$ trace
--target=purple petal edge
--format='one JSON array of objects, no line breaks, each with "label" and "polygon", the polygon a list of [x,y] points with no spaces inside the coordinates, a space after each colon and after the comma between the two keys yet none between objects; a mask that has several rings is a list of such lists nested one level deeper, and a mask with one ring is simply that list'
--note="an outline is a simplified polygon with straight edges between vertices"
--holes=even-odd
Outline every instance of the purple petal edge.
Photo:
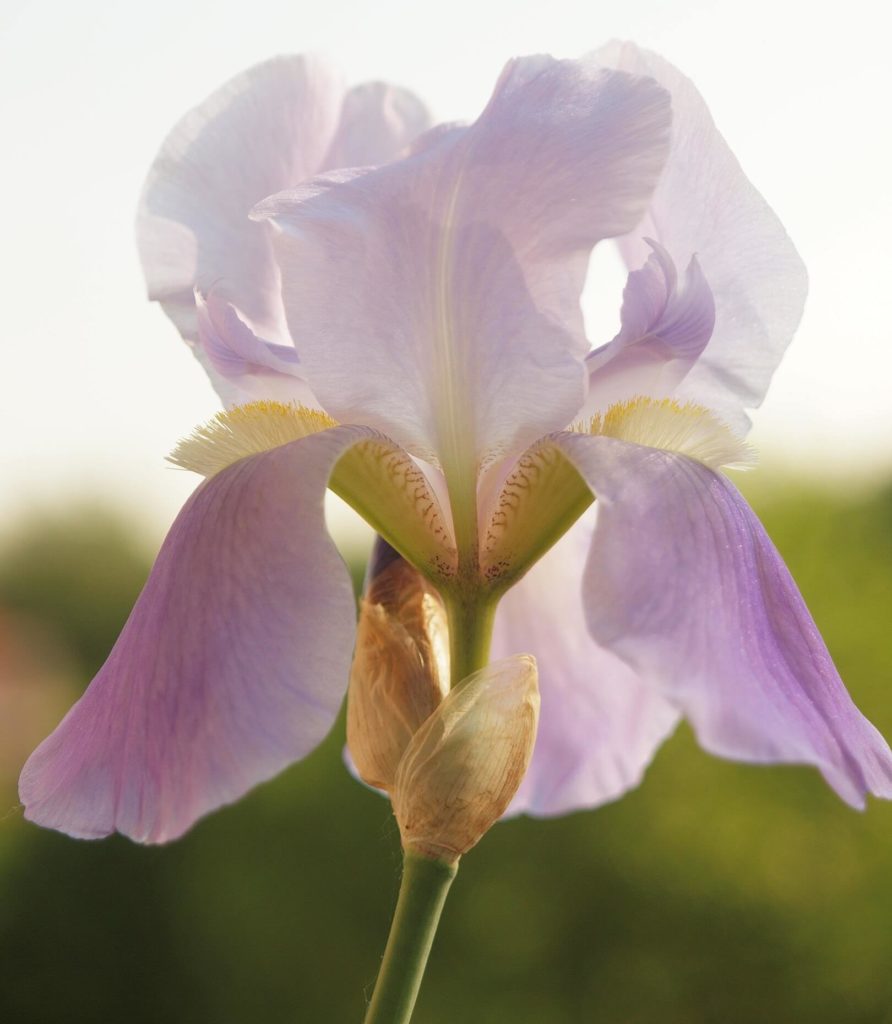
[{"label": "purple petal edge", "polygon": [[704,748],[723,757],[762,763],[802,763],[814,765],[843,800],[856,808],[864,807],[866,793],[892,798],[892,753],[883,738],[853,704],[792,578],[752,510],[728,480],[683,455],[601,437],[564,434],[558,442],[598,495],[598,522],[586,570],[585,599],[589,629],[597,642],[620,656],[687,716]]},{"label": "purple petal edge", "polygon": [[493,660],[524,652],[537,658],[541,704],[538,732],[531,764],[507,813],[554,816],[601,805],[618,798],[641,782],[644,772],[661,744],[676,726],[679,714],[657,689],[648,685],[620,658],[597,644],[587,631],[582,595],[583,571],[592,536],[595,509],[590,511],[503,597],[497,613],[492,648]]},{"label": "purple petal edge", "polygon": [[161,550],[148,581],[104,667],[59,726],[31,755],[21,775],[20,794],[28,820],[86,839],[120,832],[139,842],[157,843],[175,839],[207,812],[232,801],[311,751],[329,732],[346,689],[356,612],[349,574],[325,528],[323,498],[332,466],[348,447],[371,434],[363,428],[341,426],[237,462],[200,486],[178,516]]},{"label": "purple petal edge", "polygon": [[630,273],[624,290],[621,314],[621,330],[611,342],[589,354],[586,359],[589,376],[589,394],[585,410],[590,414],[605,409],[613,403],[641,395],[657,398],[669,397],[695,364],[708,343],[715,323],[715,306],[712,292],[695,256],[691,258],[680,286],[674,260],[658,242],[647,239],[652,251],[646,263]]}]

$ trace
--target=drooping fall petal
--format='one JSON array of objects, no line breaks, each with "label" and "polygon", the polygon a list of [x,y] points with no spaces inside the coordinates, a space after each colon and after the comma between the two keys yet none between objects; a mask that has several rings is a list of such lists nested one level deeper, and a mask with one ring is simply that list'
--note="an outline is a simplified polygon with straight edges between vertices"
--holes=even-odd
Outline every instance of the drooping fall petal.
[{"label": "drooping fall petal", "polygon": [[590,512],[575,526],[502,598],[497,614],[492,647],[493,659],[521,653],[533,654],[538,664],[541,707],[537,738],[532,760],[508,813],[551,815],[602,805],[638,785],[657,748],[673,729],[680,715],[655,688],[643,682],[621,658],[598,645],[587,630],[582,597],[583,570],[591,541],[594,517]]},{"label": "drooping fall petal", "polygon": [[21,774],[20,793],[28,819],[79,837],[98,837],[117,831],[144,843],[175,839],[204,814],[235,799],[313,749],[329,730],[346,690],[355,623],[355,607],[349,575],[324,527],[323,496],[333,465],[346,450],[371,434],[359,426],[329,429],[237,462],[205,482],[184,507],[165,541],[149,579],[103,669],[53,734],[32,755]]},{"label": "drooping fall petal", "polygon": [[806,269],[777,217],[748,179],[714,123],[706,105],[694,85],[666,60],[631,43],[611,43],[593,56],[606,66],[651,76],[672,94],[673,136],[670,154],[646,216],[632,234],[621,241],[621,249],[631,270],[641,266],[649,254],[644,238],[654,238],[669,252],[677,267],[684,267],[695,255],[715,298],[716,326],[707,348],[677,392],[679,398],[694,400],[716,411],[735,428],[748,425],[745,409],[760,405],[771,378],[801,318],[807,287]]},{"label": "drooping fall petal", "polygon": [[584,597],[589,628],[597,643],[621,656],[645,681],[658,688],[691,722],[703,747],[718,755],[752,762],[813,764],[843,799],[860,808],[867,793],[892,798],[892,754],[884,740],[853,704],[795,584],[760,523],[732,484],[707,466],[681,453],[642,446],[614,438],[565,434],[558,443],[598,495],[598,520],[586,573]]},{"label": "drooping fall petal", "polygon": [[538,57],[510,62],[482,116],[470,127],[439,129],[421,140],[411,156],[368,173],[338,174],[265,201],[255,215],[274,220],[288,322],[312,387],[325,408],[339,419],[371,423],[420,456],[443,466],[451,480],[570,421],[583,401],[585,341],[581,331],[579,262],[599,239],[626,232],[642,213],[659,174],[668,144],[669,111],[665,94],[649,80]]},{"label": "drooping fall petal", "polygon": [[[407,452],[382,434],[369,430],[365,439],[353,445],[338,459],[327,485],[345,500],[380,534],[428,577],[450,577],[456,569],[456,553],[449,522],[427,477]],[[222,412],[181,441],[169,458],[175,465],[211,478],[237,461],[301,439],[313,430],[320,431],[338,425],[321,410],[267,401],[259,401]]]}]

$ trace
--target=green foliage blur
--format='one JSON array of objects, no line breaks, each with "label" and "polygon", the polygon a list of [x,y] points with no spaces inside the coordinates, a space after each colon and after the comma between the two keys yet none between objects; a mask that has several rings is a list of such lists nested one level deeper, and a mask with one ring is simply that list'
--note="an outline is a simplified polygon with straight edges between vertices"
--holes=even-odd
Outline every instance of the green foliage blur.
[{"label": "green foliage blur", "polygon": [[[13,789],[19,764],[98,668],[120,629],[148,569],[149,559],[126,525],[99,509],[32,521],[7,538],[0,555],[0,684],[9,749],[19,742],[22,754],[0,780],[0,1020],[14,1024],[341,1024],[359,1024],[385,941],[399,880],[398,836],[386,802],[350,779],[342,763],[343,721],[319,751],[232,807],[218,811],[169,848],[141,848],[120,838],[82,843],[25,824]],[[607,808],[554,820],[502,822],[465,859],[451,893],[415,1018],[416,1024],[796,1024],[883,1024],[892,1018],[892,807],[875,801],[864,815],[845,807],[811,769],[740,766],[709,758],[684,728],[661,751],[640,789]],[[887,736],[892,738],[892,488],[861,498],[767,483],[749,495],[798,581],[856,702]]]}]

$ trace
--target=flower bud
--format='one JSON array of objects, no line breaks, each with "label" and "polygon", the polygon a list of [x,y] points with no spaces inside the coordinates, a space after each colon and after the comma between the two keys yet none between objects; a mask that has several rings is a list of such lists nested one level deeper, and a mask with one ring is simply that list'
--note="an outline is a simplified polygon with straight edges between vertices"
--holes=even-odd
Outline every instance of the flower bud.
[{"label": "flower bud", "polygon": [[347,716],[347,745],[359,775],[368,785],[391,792],[397,766],[412,736],[442,701],[449,689],[448,630],[445,611],[438,595],[417,571],[379,538],[369,568],[366,593],[361,603],[355,653],[349,682]]},{"label": "flower bud", "polygon": [[392,800],[404,847],[437,859],[455,861],[477,843],[506,810],[526,772],[532,754],[538,722],[539,702],[536,662],[531,656],[521,655],[495,662],[463,680],[442,702],[412,738],[398,767]]}]

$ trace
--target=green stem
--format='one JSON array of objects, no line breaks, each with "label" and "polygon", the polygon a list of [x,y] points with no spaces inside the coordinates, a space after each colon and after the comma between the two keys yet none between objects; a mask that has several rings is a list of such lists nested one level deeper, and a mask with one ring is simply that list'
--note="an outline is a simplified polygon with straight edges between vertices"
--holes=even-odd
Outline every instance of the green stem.
[{"label": "green stem", "polygon": [[449,626],[451,688],[455,687],[470,674],[487,665],[497,604],[493,599],[477,600],[466,599],[460,592],[453,595],[445,594],[444,598]]},{"label": "green stem", "polygon": [[[409,1024],[446,896],[459,864],[428,858],[407,850],[404,854],[404,869],[397,906],[382,964],[364,1024]],[[495,612],[495,601],[472,601],[460,593],[444,595],[449,623],[451,658],[450,676],[453,688],[468,675],[487,664]]]},{"label": "green stem", "polygon": [[365,1018],[365,1024],[407,1024],[410,1020],[447,893],[459,865],[431,859],[406,851],[398,901],[388,941],[372,999]]},{"label": "green stem", "polygon": [[[458,862],[448,863],[405,850],[403,874],[398,901],[381,967],[364,1024],[409,1024],[439,920],[449,888],[458,868]],[[491,595],[481,598],[473,585],[442,593],[449,623],[451,687],[456,687],[466,676],[487,665],[497,601]]]}]

